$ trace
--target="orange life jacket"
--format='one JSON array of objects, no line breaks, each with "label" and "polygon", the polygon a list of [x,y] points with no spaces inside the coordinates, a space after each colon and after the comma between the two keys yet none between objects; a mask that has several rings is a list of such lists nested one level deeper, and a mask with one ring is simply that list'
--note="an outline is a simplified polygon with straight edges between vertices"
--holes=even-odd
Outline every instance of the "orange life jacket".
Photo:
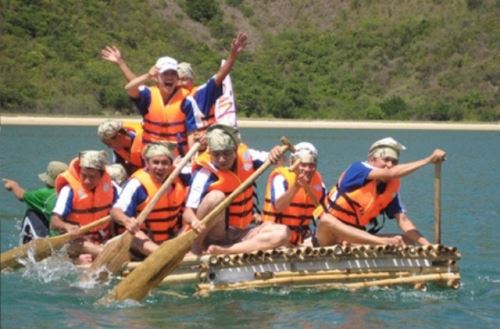
[{"label": "orange life jacket", "polygon": [[151,102],[147,113],[143,118],[143,141],[145,144],[157,141],[165,140],[178,143],[178,147],[181,152],[187,146],[187,135],[185,122],[186,116],[182,110],[182,104],[189,92],[187,89],[179,88],[168,102],[165,105],[158,87],[150,87],[151,97]]},{"label": "orange life jacket", "polygon": [[[164,241],[176,236],[181,227],[182,222],[181,218],[187,191],[187,189],[178,177],[172,184],[169,192],[163,194],[141,227],[142,230],[149,234],[151,238],[155,243],[160,244]],[[137,208],[137,212],[142,211],[153,197],[162,184],[153,179],[144,169],[140,169],[131,176],[135,178],[144,186],[148,195],[147,199],[142,202]]]},{"label": "orange life jacket", "polygon": [[[291,232],[290,242],[295,245],[302,243],[309,230],[309,226],[312,220],[315,207],[314,202],[302,187],[293,197],[289,206],[281,212],[276,211],[271,199],[272,183],[274,179],[277,175],[282,175],[290,187],[294,183],[297,175],[287,167],[282,166],[273,170],[269,177],[265,195],[262,220],[283,224],[288,226]],[[320,201],[323,195],[323,181],[321,176],[317,170],[310,183],[311,189],[315,196],[316,200]]]},{"label": "orange life jacket", "polygon": [[123,127],[126,131],[135,133],[135,138],[133,139],[131,147],[126,149],[127,148],[114,149],[113,151],[117,153],[125,162],[128,166],[129,165],[133,167],[134,171],[144,166],[142,156],[142,152],[144,147],[143,138],[143,131],[142,127],[140,123],[132,122],[124,122]]},{"label": "orange life jacket", "polygon": [[373,180],[369,181],[361,187],[350,192],[340,193],[337,197],[338,184],[329,192],[328,199],[326,203],[328,212],[335,217],[344,222],[363,229],[387,207],[394,198],[398,192],[400,187],[400,179],[391,179],[387,183],[384,191],[380,194],[377,193],[377,181]]},{"label": "orange life jacket", "polygon": [[[72,160],[68,169],[57,177],[54,185],[58,194],[65,185],[69,185],[73,193],[72,206],[72,210],[67,219],[67,222],[81,226],[88,224],[108,215],[112,206],[114,199],[114,190],[110,176],[104,171],[101,179],[96,188],[92,191],[86,190],[82,185],[80,181],[80,172],[79,159],[77,158]],[[102,242],[110,237],[110,224],[106,223],[92,230],[91,237],[94,241]]]},{"label": "orange life jacket", "polygon": [[[208,191],[217,190],[221,191],[228,195],[241,185],[254,171],[253,163],[253,159],[248,151],[248,147],[242,143],[239,144],[235,161],[236,165],[235,171],[229,170],[220,170],[211,163],[209,152],[203,152],[196,160],[194,169],[205,168],[217,176],[217,180],[208,186]],[[254,188],[252,185],[234,199],[226,211],[226,225],[239,229],[246,229],[253,220],[253,200]]]}]

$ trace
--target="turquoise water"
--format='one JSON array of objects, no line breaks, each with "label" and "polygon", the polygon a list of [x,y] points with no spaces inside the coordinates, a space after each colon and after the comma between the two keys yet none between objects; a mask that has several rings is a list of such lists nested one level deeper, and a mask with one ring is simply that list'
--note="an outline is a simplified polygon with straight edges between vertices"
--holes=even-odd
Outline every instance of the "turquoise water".
[{"label": "turquoise water", "polygon": [[[108,307],[97,306],[94,302],[111,287],[81,287],[78,280],[78,272],[63,260],[55,259],[12,273],[1,273],[1,328],[41,328],[64,327],[89,328],[212,328],[216,327],[267,328],[498,328],[500,321],[500,265],[498,221],[500,217],[500,132],[465,132],[445,131],[252,129],[242,129],[243,137],[251,147],[264,150],[273,146],[283,134],[293,142],[305,140],[314,143],[320,151],[319,168],[329,188],[349,162],[364,158],[368,147],[376,139],[391,135],[407,146],[401,161],[423,158],[437,147],[445,149],[449,156],[442,169],[442,242],[458,247],[463,256],[460,264],[463,285],[458,291],[431,286],[426,293],[407,288],[373,289],[353,292],[312,289],[271,289],[242,292],[218,293],[205,297],[193,297],[194,287],[186,286],[171,290],[156,290],[141,303],[115,305]],[[48,161],[55,160],[69,161],[79,150],[103,148],[95,136],[96,127],[49,127],[3,126],[0,131],[0,176],[16,179],[27,189],[40,186],[36,174],[44,170]],[[428,166],[403,180],[402,197],[411,218],[429,239],[433,240],[433,166]],[[1,250],[6,250],[16,245],[19,222],[25,207],[2,188],[0,192],[0,228]],[[395,231],[394,223],[388,222],[384,231]],[[259,184],[263,190],[263,178]]]}]

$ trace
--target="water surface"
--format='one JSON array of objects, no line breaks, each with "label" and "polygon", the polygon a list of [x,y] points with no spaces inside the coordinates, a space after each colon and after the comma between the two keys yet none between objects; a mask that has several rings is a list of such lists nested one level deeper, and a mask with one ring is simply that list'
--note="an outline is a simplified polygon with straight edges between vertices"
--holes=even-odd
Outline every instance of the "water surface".
[{"label": "water surface", "polygon": [[[365,158],[371,142],[390,135],[407,146],[401,161],[415,160],[429,155],[435,147],[446,149],[449,158],[442,166],[442,230],[444,244],[458,247],[464,257],[460,262],[462,286],[458,291],[431,286],[426,293],[407,288],[373,289],[353,292],[313,289],[292,289],[286,288],[239,292],[216,293],[207,297],[193,296],[194,287],[186,286],[175,289],[171,295],[167,289],[156,290],[141,303],[114,305],[110,307],[97,306],[95,302],[110,286],[88,288],[79,285],[78,272],[62,260],[56,259],[12,273],[1,273],[1,328],[50,328],[55,327],[102,328],[154,328],[158,327],[181,328],[329,328],[333,327],[358,328],[497,328],[500,320],[500,260],[498,242],[500,236],[497,226],[500,213],[500,134],[496,132],[447,131],[268,129],[244,128],[242,132],[243,138],[252,148],[266,150],[278,143],[280,136],[285,135],[293,142],[308,141],[316,145],[320,153],[319,168],[329,188],[350,162]],[[0,176],[18,180],[25,188],[32,189],[40,186],[37,176],[51,160],[70,161],[80,150],[104,148],[96,136],[96,127],[5,126],[0,129]],[[433,240],[434,167],[428,166],[403,179],[402,197],[410,216],[428,239]],[[16,246],[20,219],[25,206],[4,189],[0,189],[0,229],[1,251]],[[389,221],[384,228],[385,232],[396,231],[394,224]],[[259,183],[262,197],[265,176]]]}]

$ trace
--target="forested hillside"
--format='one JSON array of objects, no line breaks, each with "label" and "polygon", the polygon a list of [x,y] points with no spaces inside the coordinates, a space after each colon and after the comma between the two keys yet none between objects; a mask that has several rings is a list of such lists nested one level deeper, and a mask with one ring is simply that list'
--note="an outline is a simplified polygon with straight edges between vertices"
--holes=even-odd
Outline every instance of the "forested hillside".
[{"label": "forested hillside", "polygon": [[137,75],[146,72],[160,56],[168,55],[193,64],[200,84],[216,72],[221,58],[226,56],[232,38],[238,30],[248,32],[251,41],[231,72],[240,116],[257,117],[349,119],[447,120],[500,121],[500,0],[392,0],[386,1],[364,0],[339,1],[325,0],[151,0],[147,1],[125,0],[0,0],[0,112],[14,112],[93,115],[99,114],[134,113],[135,109],[123,89],[125,83],[116,66],[100,59],[100,49],[106,45],[117,45],[130,67]]}]

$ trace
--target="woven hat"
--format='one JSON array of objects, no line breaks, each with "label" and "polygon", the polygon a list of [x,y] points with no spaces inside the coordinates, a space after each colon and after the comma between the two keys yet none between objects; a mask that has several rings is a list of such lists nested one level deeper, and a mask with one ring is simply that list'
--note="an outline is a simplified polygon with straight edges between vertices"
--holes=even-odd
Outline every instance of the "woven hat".
[{"label": "woven hat", "polygon": [[207,140],[209,149],[213,151],[217,151],[233,149],[237,149],[241,141],[238,130],[237,128],[228,125],[220,124],[214,124],[207,129]]},{"label": "woven hat", "polygon": [[107,163],[107,153],[104,151],[87,150],[89,151],[81,151],[79,154],[79,163],[80,167],[85,168],[90,168],[100,170],[105,170]]},{"label": "woven hat", "polygon": [[180,78],[188,78],[193,81],[195,80],[195,74],[190,63],[184,62],[182,62],[178,64],[178,74]]},{"label": "woven hat", "polygon": [[116,164],[107,165],[105,168],[106,172],[110,175],[111,179],[121,186],[125,181],[127,178],[127,174],[125,169],[122,164],[114,163]]},{"label": "woven hat", "polygon": [[406,147],[391,137],[387,137],[374,142],[370,147],[368,153],[368,157],[375,158],[391,157],[392,158],[398,160],[401,151],[406,149]]},{"label": "woven hat", "polygon": [[98,136],[102,141],[110,139],[116,136],[117,133],[122,129],[123,125],[122,121],[118,120],[106,120],[99,125],[97,130],[97,134]]},{"label": "woven hat", "polygon": [[173,161],[175,157],[175,151],[177,147],[177,144],[172,142],[162,141],[160,142],[155,142],[147,144],[143,151],[143,158],[148,159],[154,156],[159,155],[165,155],[171,159]]},{"label": "woven hat", "polygon": [[50,161],[45,172],[39,174],[38,176],[41,181],[46,184],[53,187],[54,185],[55,180],[59,174],[63,172],[68,169],[68,165],[66,163],[58,161]]}]

